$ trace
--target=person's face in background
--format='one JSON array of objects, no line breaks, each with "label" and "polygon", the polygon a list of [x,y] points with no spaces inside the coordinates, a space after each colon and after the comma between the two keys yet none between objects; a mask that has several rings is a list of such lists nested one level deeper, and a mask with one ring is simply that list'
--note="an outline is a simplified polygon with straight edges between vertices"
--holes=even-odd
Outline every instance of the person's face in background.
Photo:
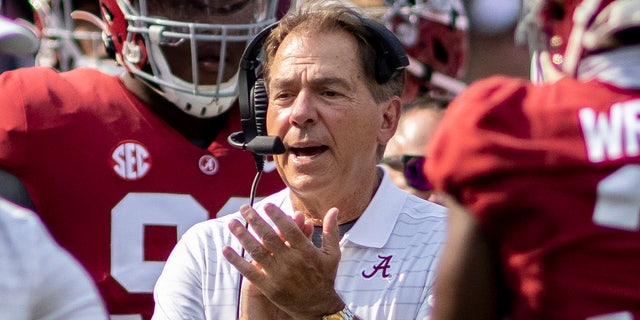
[{"label": "person's face in background", "polygon": [[[437,126],[442,118],[444,111],[440,109],[432,108],[422,108],[414,107],[401,116],[397,132],[387,145],[384,156],[386,158],[394,156],[409,155],[413,155],[420,156],[424,154],[426,146]],[[394,165],[388,165],[391,179],[397,186],[406,191],[424,199],[429,199],[432,193],[432,190],[419,190],[409,185],[403,171],[403,164],[396,164]],[[428,155],[425,160],[428,161]]]}]

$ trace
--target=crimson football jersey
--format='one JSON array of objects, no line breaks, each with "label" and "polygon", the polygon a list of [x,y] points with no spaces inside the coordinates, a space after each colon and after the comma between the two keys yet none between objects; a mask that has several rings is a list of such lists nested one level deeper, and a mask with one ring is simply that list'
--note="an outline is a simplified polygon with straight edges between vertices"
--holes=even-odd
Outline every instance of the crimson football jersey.
[{"label": "crimson football jersey", "polygon": [[[130,315],[134,319],[149,319],[153,310],[152,290],[167,257],[180,236],[195,223],[234,211],[243,203],[247,203],[256,170],[254,160],[250,153],[231,147],[226,140],[230,133],[241,130],[238,107],[229,112],[228,127],[223,129],[208,149],[198,148],[150,111],[131,93],[126,89],[120,79],[91,69],[78,69],[62,74],[46,68],[28,68],[4,73],[0,78],[0,166],[19,177],[25,185],[41,217],[56,239],[85,266],[97,284],[111,314]],[[284,186],[273,165],[267,164],[257,192],[260,197],[281,190]]]},{"label": "crimson football jersey", "polygon": [[566,77],[554,84],[534,85],[525,80],[497,76],[475,83],[451,104],[429,148],[426,172],[437,188],[452,194],[471,210],[486,233],[497,244],[507,283],[513,295],[511,319],[582,319],[605,314],[631,315],[640,320],[640,92],[620,89],[597,81],[582,82]]}]

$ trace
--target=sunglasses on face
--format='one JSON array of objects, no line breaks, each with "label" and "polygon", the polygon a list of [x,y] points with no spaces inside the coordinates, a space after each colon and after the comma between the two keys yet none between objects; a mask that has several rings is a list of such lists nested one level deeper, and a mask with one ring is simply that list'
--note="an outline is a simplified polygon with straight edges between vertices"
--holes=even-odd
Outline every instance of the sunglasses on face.
[{"label": "sunglasses on face", "polygon": [[387,165],[395,170],[402,172],[406,180],[407,185],[415,189],[422,191],[428,191],[433,189],[433,186],[424,173],[423,170],[426,160],[424,156],[410,155],[403,154],[405,155],[400,155],[385,157],[380,162]]}]

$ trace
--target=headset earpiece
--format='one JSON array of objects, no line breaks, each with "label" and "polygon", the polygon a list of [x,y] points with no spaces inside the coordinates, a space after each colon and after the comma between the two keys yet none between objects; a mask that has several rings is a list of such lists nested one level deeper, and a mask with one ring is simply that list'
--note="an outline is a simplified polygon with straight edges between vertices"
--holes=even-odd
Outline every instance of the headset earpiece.
[{"label": "headset earpiece", "polygon": [[252,97],[251,102],[253,103],[253,107],[255,114],[255,118],[256,132],[257,136],[266,136],[266,115],[268,104],[268,98],[263,78],[258,78],[252,90]]},{"label": "headset earpiece", "polygon": [[375,74],[376,80],[379,84],[383,84],[387,82],[393,77],[395,73],[403,69],[409,65],[409,60],[402,44],[392,32],[380,23],[368,18],[362,18],[363,22],[366,27],[374,38],[369,41],[376,51],[375,68]]},{"label": "headset earpiece", "polygon": [[239,104],[241,116],[242,132],[236,132],[230,135],[228,139],[229,143],[234,146],[242,149],[251,151],[256,157],[257,165],[260,171],[261,164],[258,159],[265,155],[278,154],[284,153],[285,149],[280,137],[266,135],[266,113],[268,106],[268,98],[263,80],[259,74],[261,63],[259,56],[262,51],[263,44],[272,29],[276,27],[278,23],[276,22],[261,31],[254,38],[247,46],[240,61],[240,69],[238,77],[239,89]]}]

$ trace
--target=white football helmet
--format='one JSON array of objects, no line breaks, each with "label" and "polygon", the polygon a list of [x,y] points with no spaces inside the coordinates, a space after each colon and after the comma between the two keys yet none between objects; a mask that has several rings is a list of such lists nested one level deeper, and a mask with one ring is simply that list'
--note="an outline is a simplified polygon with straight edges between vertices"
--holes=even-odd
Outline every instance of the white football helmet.
[{"label": "white football helmet", "polygon": [[0,14],[0,55],[4,54],[9,55],[21,56],[34,54],[37,50],[40,42],[38,37],[32,27],[28,23],[21,20],[16,20],[10,19]]},{"label": "white football helmet", "polygon": [[410,64],[407,68],[408,74],[403,101],[412,101],[415,97],[425,94],[447,99],[451,98],[466,88],[466,84],[462,81],[465,75],[468,46],[468,32],[469,22],[462,2],[457,0],[351,0],[367,14],[379,20],[389,28],[398,38],[404,46],[409,56]]},{"label": "white football helmet", "polygon": [[[110,74],[118,74],[125,70],[118,66],[114,59],[107,56],[102,39],[102,30],[92,22],[86,20],[101,21],[96,16],[99,12],[99,4],[97,0],[28,0],[34,11],[34,18],[36,26],[40,30],[41,44],[36,57],[36,65],[53,67],[61,71],[66,71],[80,67],[88,67],[95,68]],[[81,19],[73,19],[73,12]]]},{"label": "white football helmet", "polygon": [[203,118],[215,117],[227,111],[237,99],[239,62],[243,51],[247,44],[259,31],[279,19],[289,7],[291,1],[263,0],[100,0],[103,20],[106,24],[107,43],[114,51],[117,59],[127,70],[156,88],[167,99],[192,116]]},{"label": "white football helmet", "polygon": [[[567,74],[575,76],[580,60],[590,53],[597,52],[630,43],[637,43],[640,38],[640,0],[523,0],[523,14],[519,23],[516,35],[517,42],[527,44],[532,52],[535,60],[537,52],[546,51],[550,53],[553,65]],[[533,76],[537,64],[533,61],[532,76]]]}]

